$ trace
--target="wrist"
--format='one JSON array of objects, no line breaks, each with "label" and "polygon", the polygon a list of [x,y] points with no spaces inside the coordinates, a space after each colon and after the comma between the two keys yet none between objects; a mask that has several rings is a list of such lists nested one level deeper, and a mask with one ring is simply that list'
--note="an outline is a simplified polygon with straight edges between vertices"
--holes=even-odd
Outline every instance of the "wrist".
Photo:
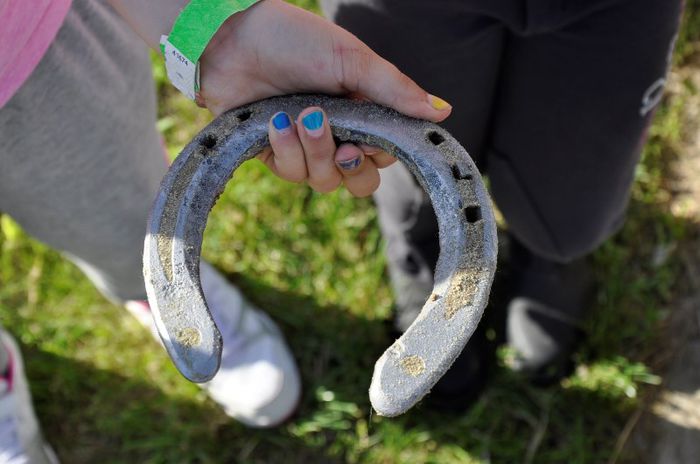
[{"label": "wrist", "polygon": [[[161,50],[165,60],[167,73],[171,83],[190,99],[194,100],[199,88],[200,60],[206,49],[222,27],[234,14],[245,11],[259,0],[191,0],[180,13],[175,21],[169,34],[160,38]],[[217,43],[222,40],[216,39]]]},{"label": "wrist", "polygon": [[265,0],[260,0],[244,10],[235,13],[227,18],[212,37],[204,51],[200,60],[215,54],[219,51],[222,45],[226,43],[230,44],[234,43],[234,35],[235,31],[239,30],[241,26],[245,21],[245,17],[249,15],[250,11]]}]

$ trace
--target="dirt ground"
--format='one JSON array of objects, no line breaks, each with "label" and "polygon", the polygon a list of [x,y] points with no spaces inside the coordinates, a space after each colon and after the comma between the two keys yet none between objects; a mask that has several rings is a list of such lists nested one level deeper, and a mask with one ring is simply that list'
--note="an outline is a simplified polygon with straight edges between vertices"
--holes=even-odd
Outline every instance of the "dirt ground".
[{"label": "dirt ground", "polygon": [[686,240],[658,252],[658,260],[667,259],[672,254],[678,257],[683,267],[683,280],[677,284],[680,291],[671,306],[661,338],[662,342],[655,363],[663,374],[663,383],[648,399],[642,408],[630,418],[618,441],[619,449],[626,449],[622,455],[635,456],[635,461],[650,464],[681,464],[700,463],[700,91],[700,58],[670,75],[667,92],[683,99],[684,136],[682,144],[677,150],[678,156],[671,161],[669,177],[670,207],[674,217],[682,217],[688,228]]}]

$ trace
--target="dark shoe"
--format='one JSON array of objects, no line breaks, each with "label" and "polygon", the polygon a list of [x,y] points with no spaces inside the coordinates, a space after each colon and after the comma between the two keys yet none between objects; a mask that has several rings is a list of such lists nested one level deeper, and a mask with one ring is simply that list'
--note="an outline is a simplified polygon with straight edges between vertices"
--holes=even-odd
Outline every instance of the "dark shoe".
[{"label": "dark shoe", "polygon": [[[471,407],[479,397],[487,383],[491,367],[495,364],[495,343],[487,338],[486,334],[488,330],[487,324],[480,324],[461,353],[450,368],[438,382],[424,399],[424,404],[430,408],[441,412],[460,413],[465,411]],[[393,339],[401,336],[401,332],[393,328],[390,332]]]},{"label": "dark shoe", "polygon": [[582,322],[587,311],[592,305],[595,288],[590,266],[586,258],[563,264],[537,257],[515,240],[511,240],[511,267],[513,283],[512,298],[507,307],[507,343],[517,351],[512,367],[527,376],[533,383],[544,386],[555,383],[572,372],[574,364],[571,356],[583,337]]},{"label": "dark shoe", "polygon": [[436,410],[453,413],[461,413],[467,410],[476,402],[486,386],[492,365],[495,364],[495,345],[486,336],[488,328],[484,319],[452,366],[433,388],[425,400],[426,405]]}]

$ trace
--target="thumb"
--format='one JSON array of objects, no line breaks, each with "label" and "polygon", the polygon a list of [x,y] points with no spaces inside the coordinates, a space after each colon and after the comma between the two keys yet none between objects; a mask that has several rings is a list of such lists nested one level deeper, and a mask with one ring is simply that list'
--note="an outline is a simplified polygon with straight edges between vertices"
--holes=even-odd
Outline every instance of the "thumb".
[{"label": "thumb", "polygon": [[452,106],[441,98],[431,95],[393,65],[375,53],[365,45],[360,43],[360,46],[344,47],[335,47],[335,60],[342,86],[348,91],[358,93],[377,103],[390,107],[406,115],[429,120],[435,122],[439,122],[447,118],[451,112]]}]

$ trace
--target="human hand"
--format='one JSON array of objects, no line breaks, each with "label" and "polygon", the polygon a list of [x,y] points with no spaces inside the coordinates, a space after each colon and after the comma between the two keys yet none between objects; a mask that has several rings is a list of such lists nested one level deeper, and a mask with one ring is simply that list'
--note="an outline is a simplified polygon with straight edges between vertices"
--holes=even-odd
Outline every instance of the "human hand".
[{"label": "human hand", "polygon": [[[198,104],[208,107],[216,116],[227,109],[272,96],[303,92],[319,92],[367,99],[393,108],[407,115],[438,122],[446,118],[452,109],[449,104],[429,94],[387,61],[381,58],[349,32],[318,16],[279,0],[263,0],[247,10],[231,17],[216,34],[200,59],[201,83]],[[378,169],[394,163],[394,158],[377,148],[347,144],[336,147],[325,114],[321,108],[307,108],[298,115],[276,114],[270,121],[270,147],[257,156],[279,177],[294,182],[307,181],[312,188],[321,192],[333,191],[342,183],[356,196],[369,196],[379,185]]]},{"label": "human hand", "polygon": [[[201,87],[197,104],[208,107],[216,116],[226,110],[268,97],[293,93],[313,92],[367,99],[395,109],[407,115],[436,122],[442,121],[450,114],[451,106],[439,98],[430,95],[391,64],[380,57],[349,32],[318,16],[279,0],[262,0],[248,9],[231,16],[214,36],[200,59]],[[395,159],[374,147],[359,147],[350,144],[335,146],[324,113],[314,113],[319,108],[310,108],[301,113],[312,129],[306,131],[303,124],[293,124],[291,120],[298,115],[287,115],[289,122],[288,128],[284,117],[277,115],[280,131],[271,124],[270,134],[271,146],[258,156],[279,176],[294,182],[307,180],[314,189],[325,192],[335,189],[342,181],[354,195],[367,196],[378,187],[379,179],[377,169],[391,164]],[[107,0],[145,41],[156,50],[161,35],[167,34],[180,11],[190,0]]]}]

